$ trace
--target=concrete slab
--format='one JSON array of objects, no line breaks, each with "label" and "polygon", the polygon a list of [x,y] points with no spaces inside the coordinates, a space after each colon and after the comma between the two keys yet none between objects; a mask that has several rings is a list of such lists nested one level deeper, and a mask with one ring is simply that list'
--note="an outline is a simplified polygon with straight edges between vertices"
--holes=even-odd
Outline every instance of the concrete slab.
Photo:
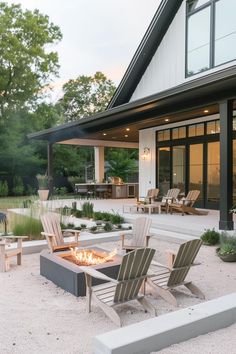
[{"label": "concrete slab", "polygon": [[96,336],[93,341],[94,347],[94,354],[147,354],[158,351],[173,344],[188,340],[192,338],[230,326],[236,322],[236,292],[228,295],[187,308],[154,318],[145,321]]}]

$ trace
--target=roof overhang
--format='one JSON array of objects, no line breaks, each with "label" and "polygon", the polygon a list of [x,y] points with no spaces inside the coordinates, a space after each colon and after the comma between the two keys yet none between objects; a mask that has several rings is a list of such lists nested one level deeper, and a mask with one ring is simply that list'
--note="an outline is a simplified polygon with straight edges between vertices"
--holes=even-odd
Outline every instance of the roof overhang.
[{"label": "roof overhang", "polygon": [[[158,122],[166,116],[171,114],[175,114],[211,104],[218,104],[221,100],[228,99],[236,99],[236,65],[232,67],[212,73],[197,79],[192,80],[180,85],[157,94],[113,108],[97,114],[93,116],[80,119],[76,122],[66,124],[38,132],[27,135],[31,139],[44,140],[53,143],[71,140],[72,139],[83,139],[108,140],[102,133],[108,129],[110,131],[127,126],[136,126],[137,130],[160,124]],[[133,142],[139,142],[135,138]],[[126,139],[120,139],[121,142]]]}]

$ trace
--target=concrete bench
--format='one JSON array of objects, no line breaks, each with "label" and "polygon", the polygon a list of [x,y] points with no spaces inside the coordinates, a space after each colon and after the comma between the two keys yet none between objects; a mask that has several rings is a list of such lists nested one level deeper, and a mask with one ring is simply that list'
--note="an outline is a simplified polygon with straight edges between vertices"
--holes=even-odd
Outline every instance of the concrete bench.
[{"label": "concrete bench", "polygon": [[94,338],[94,354],[147,354],[158,351],[171,345],[214,331],[227,327],[236,322],[236,292],[222,297],[174,312],[131,325],[99,335]]}]

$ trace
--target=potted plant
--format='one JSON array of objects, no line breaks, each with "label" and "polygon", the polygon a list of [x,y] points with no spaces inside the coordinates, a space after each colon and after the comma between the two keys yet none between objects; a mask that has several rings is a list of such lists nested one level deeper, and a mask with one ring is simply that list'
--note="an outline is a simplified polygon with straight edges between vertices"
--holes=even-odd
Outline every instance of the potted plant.
[{"label": "potted plant", "polygon": [[49,180],[47,175],[43,175],[39,174],[36,176],[38,183],[38,189],[39,199],[42,201],[46,201],[48,199],[49,191]]},{"label": "potted plant", "polygon": [[218,255],[223,261],[228,262],[236,262],[236,235],[232,235],[226,232],[222,232],[220,236],[220,246],[221,247],[217,248],[217,253]]}]

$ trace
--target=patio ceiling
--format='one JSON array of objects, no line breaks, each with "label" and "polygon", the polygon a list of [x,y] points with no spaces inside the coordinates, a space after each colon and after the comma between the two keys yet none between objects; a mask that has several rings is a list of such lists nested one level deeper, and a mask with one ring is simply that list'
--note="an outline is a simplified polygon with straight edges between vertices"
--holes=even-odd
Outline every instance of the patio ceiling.
[{"label": "patio ceiling", "polygon": [[[140,129],[201,117],[205,114],[204,110],[209,110],[209,114],[214,114],[218,112],[218,104],[222,99],[236,99],[236,65],[227,69],[222,70],[188,82],[173,88],[151,96],[113,108],[97,114],[91,117],[82,118],[77,121],[28,135],[30,139],[44,140],[50,143],[67,143],[78,142],[83,139],[94,140],[94,146],[96,146],[95,141],[104,141],[103,147],[115,142],[117,147],[119,143],[138,143],[139,138],[138,133]],[[168,118],[168,122],[164,121]]]}]

